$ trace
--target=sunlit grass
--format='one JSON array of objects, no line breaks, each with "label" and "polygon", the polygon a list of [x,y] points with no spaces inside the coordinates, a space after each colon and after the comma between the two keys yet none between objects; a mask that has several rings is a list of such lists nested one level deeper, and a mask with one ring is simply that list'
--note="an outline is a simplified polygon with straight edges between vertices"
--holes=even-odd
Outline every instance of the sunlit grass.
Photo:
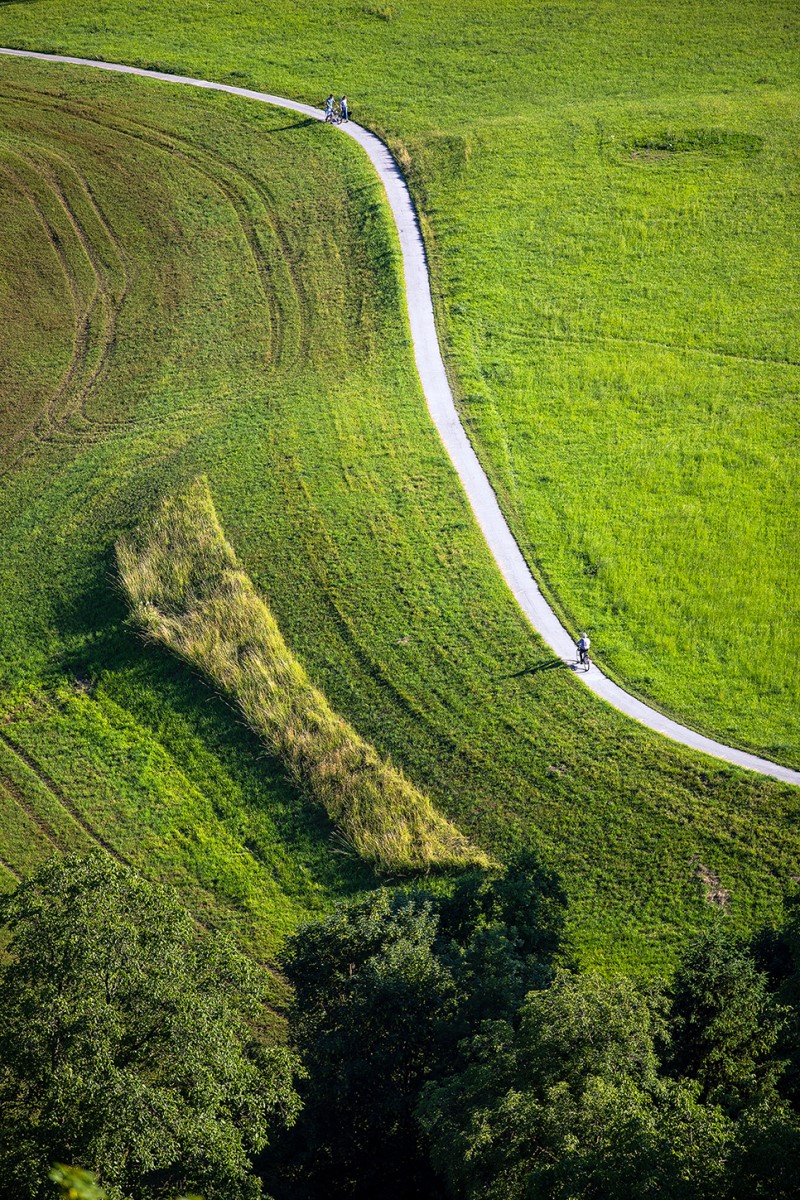
[{"label": "sunlit grass", "polygon": [[[800,614],[795,534],[798,518],[795,472],[800,342],[790,294],[800,266],[799,215],[792,209],[800,104],[795,96],[763,90],[738,97],[662,97],[655,103],[579,101],[471,136],[470,168],[448,181],[439,177],[444,306],[463,409],[530,561],[572,629],[591,628],[599,659],[628,685],[700,727],[795,763],[800,743],[800,678],[793,630]],[[480,230],[479,268],[457,269],[459,255],[469,264],[469,227],[446,216],[459,208]],[[506,169],[500,220],[493,200]]]},{"label": "sunlit grass", "polygon": [[698,0],[545,4],[497,0],[405,0],[401,5],[343,4],[329,21],[310,0],[170,5],[114,0],[90,9],[60,0],[0,5],[0,41],[173,69],[265,89],[318,103],[333,87],[349,94],[355,113],[388,138],[408,173],[423,219],[451,370],[472,435],[531,563],[571,627],[592,629],[598,656],[618,677],[691,723],[789,762],[800,763],[800,680],[793,634],[800,618],[794,534],[798,516],[794,475],[800,354],[794,297],[798,286],[798,9],[787,0]]},{"label": "sunlit grass", "polygon": [[[691,862],[698,857],[732,894],[731,919],[743,930],[778,911],[786,882],[797,870],[797,791],[699,758],[637,727],[600,703],[549,656],[516,609],[479,534],[425,409],[410,352],[395,240],[377,183],[357,148],[334,132],[246,102],[69,68],[1,62],[5,139],[32,139],[80,170],[116,239],[129,281],[107,367],[76,419],[38,441],[0,483],[0,724],[113,847],[154,879],[173,881],[204,923],[223,923],[263,956],[303,917],[375,882],[375,873],[336,838],[324,809],[307,802],[236,711],[186,665],[136,635],[115,581],[114,547],[157,503],[205,473],[236,558],[277,620],[282,637],[336,712],[403,772],[465,836],[499,860],[535,844],[563,874],[570,895],[572,944],[582,961],[606,968],[661,969],[707,911]],[[47,305],[30,301],[42,346],[62,344],[63,332],[47,325]],[[74,176],[60,168],[59,179],[76,212],[85,213]],[[110,257],[98,254],[99,273],[112,291],[118,274]],[[28,802],[53,804],[21,770]],[[25,248],[20,239],[2,247],[8,262]]]}]

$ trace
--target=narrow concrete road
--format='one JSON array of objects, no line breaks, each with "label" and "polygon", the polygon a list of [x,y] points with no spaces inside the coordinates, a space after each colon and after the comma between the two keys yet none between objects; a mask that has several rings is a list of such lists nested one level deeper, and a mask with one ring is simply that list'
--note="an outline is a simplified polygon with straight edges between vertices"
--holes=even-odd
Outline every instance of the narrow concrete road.
[{"label": "narrow concrete road", "polygon": [[[545,600],[503,516],[493,490],[460,421],[446,375],[436,331],[426,255],[413,203],[400,169],[383,141],[352,121],[337,128],[352,137],[367,153],[384,185],[398,231],[402,252],[408,309],[416,361],[430,414],[462,483],[470,505],[492,553],[519,606],[546,644],[562,659],[571,663],[576,658],[573,640]],[[718,742],[679,724],[632,696],[594,667],[580,678],[593,692],[633,719],[679,743],[735,765],[800,786],[800,772]],[[288,109],[318,120],[324,120],[324,112],[311,106],[259,91],[119,64],[0,47],[0,53],[129,74],[223,92]]]}]

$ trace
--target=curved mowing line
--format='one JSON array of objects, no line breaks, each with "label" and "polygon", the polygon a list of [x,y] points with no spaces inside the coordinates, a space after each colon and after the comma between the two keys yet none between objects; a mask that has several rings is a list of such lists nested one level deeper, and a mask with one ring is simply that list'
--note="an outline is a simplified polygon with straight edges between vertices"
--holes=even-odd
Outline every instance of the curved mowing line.
[{"label": "curved mowing line", "polygon": [[[573,640],[544,598],[501,511],[494,492],[461,423],[448,382],[436,331],[427,262],[414,206],[402,173],[387,147],[373,134],[353,123],[338,127],[363,146],[384,185],[401,243],[408,311],[416,361],[429,412],[461,481],[469,503],[493,557],[522,611],[548,646],[565,661],[574,661],[575,651]],[[620,711],[649,728],[677,742],[740,767],[800,786],[800,772],[710,739],[682,725],[630,695],[596,668],[581,678],[592,691]],[[254,90],[120,64],[0,47],[2,54],[100,69],[224,92],[291,110],[316,120],[323,120],[323,113],[312,106]]]}]

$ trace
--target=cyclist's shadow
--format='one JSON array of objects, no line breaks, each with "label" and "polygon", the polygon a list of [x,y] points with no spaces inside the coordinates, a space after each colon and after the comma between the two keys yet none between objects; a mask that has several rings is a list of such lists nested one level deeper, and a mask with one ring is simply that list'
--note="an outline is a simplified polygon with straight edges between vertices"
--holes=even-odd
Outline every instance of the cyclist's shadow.
[{"label": "cyclist's shadow", "polygon": [[533,675],[546,671],[557,669],[575,669],[573,664],[565,661],[559,657],[554,656],[550,658],[540,660],[515,672],[509,674],[504,678],[519,678],[524,676]]}]

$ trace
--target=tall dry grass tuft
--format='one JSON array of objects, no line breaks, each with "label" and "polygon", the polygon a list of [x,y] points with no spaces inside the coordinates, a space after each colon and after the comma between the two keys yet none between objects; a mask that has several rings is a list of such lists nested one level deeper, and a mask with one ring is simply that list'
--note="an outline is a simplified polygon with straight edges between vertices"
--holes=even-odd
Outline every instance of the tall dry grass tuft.
[{"label": "tall dry grass tuft", "polygon": [[167,500],[152,520],[133,537],[119,541],[117,551],[121,578],[137,620],[147,637],[166,646],[205,673],[213,683],[237,703],[251,728],[269,744],[300,788],[324,808],[356,851],[381,869],[402,870],[489,863],[488,856],[473,845],[435,809],[429,798],[335,713],[285,643],[273,615],[237,562],[233,549],[226,540],[205,480],[200,478],[185,494]]}]

